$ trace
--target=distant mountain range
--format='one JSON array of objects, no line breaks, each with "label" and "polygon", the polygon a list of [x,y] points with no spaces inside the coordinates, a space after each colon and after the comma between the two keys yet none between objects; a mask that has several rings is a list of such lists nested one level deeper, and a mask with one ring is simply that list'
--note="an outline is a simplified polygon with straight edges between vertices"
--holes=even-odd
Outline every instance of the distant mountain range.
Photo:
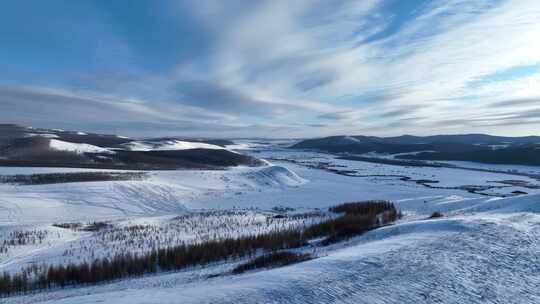
[{"label": "distant mountain range", "polygon": [[216,169],[230,166],[247,165],[261,165],[261,160],[227,150],[226,146],[233,143],[229,141],[218,139],[168,138],[135,139],[121,136],[54,129],[39,129],[10,124],[0,124],[0,165],[9,166],[42,166],[75,167],[142,170],[179,169]]},{"label": "distant mountain range", "polygon": [[481,134],[464,134],[462,135],[438,135],[425,137],[406,135],[394,137],[350,136],[335,136],[304,140],[291,147],[297,149],[307,149],[323,151],[334,153],[359,154],[373,153],[390,154],[397,154],[395,158],[423,160],[448,160],[471,161],[489,163],[520,164],[527,165],[540,165],[540,136],[514,137],[506,137]]}]

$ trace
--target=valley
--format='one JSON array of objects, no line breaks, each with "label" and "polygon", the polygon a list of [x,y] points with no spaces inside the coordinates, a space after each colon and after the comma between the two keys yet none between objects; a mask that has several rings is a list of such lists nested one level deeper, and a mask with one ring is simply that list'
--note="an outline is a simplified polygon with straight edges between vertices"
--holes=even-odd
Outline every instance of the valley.
[{"label": "valley", "polygon": [[[169,271],[160,271],[93,284],[85,284],[10,295],[9,303],[91,303],[104,300],[131,303],[157,303],[180,300],[184,303],[239,303],[264,302],[271,293],[274,300],[301,303],[313,301],[355,303],[362,299],[384,303],[406,298],[413,302],[445,301],[449,296],[473,303],[482,303],[494,298],[511,300],[517,296],[535,301],[540,294],[523,292],[539,282],[538,276],[527,265],[535,264],[540,218],[539,167],[531,166],[444,162],[415,165],[352,158],[326,152],[290,148],[296,141],[237,140],[222,148],[258,160],[258,166],[233,166],[228,168],[160,170],[120,170],[61,167],[1,167],[0,200],[0,271],[14,275],[23,270],[31,277],[49,267],[107,259],[112,260],[127,253],[141,257],[155,250],[200,244],[294,230],[307,231],[311,226],[336,219],[331,207],[347,202],[391,201],[400,213],[400,218],[384,226],[328,244],[316,239],[291,250],[298,254],[308,256],[290,265],[236,272],[253,255],[231,257]],[[158,295],[154,300],[144,294]],[[437,212],[441,217],[429,218]],[[519,256],[519,263],[511,262]]]}]

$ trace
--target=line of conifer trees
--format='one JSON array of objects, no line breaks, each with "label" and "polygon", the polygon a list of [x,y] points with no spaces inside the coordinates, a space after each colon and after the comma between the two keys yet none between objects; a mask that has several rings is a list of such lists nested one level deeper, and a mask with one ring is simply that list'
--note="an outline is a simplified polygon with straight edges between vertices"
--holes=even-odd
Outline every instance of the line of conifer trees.
[{"label": "line of conifer trees", "polygon": [[239,274],[251,270],[260,268],[279,267],[301,262],[306,261],[312,258],[311,254],[305,253],[298,253],[286,251],[281,251],[279,252],[274,252],[260,256],[254,259],[243,264],[239,265],[232,270],[232,274]]}]

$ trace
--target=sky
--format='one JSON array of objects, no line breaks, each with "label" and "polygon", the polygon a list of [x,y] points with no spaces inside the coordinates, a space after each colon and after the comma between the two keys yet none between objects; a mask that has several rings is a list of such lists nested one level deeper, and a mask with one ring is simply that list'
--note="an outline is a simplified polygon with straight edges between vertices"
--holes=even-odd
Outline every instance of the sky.
[{"label": "sky", "polygon": [[425,135],[434,134],[483,133],[514,136],[540,134],[540,1],[534,0],[237,0],[84,1],[52,0],[47,1],[4,0],[0,13],[0,122],[29,126],[111,133],[132,136],[274,137],[316,137],[341,134],[390,136],[406,134]]}]

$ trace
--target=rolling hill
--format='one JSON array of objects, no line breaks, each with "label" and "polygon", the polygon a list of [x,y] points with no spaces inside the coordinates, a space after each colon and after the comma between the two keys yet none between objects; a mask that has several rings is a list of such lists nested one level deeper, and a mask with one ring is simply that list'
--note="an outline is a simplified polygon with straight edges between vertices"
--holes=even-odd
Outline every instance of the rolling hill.
[{"label": "rolling hill", "polygon": [[79,167],[92,168],[146,170],[181,169],[216,169],[225,167],[242,165],[251,166],[261,165],[262,162],[253,157],[233,152],[224,147],[231,142],[225,140],[174,138],[136,139],[115,135],[88,133],[77,131],[69,131],[53,129],[37,129],[15,125],[3,124],[0,128],[0,165],[9,166]]},{"label": "rolling hill", "polygon": [[336,136],[305,140],[295,144],[290,148],[316,150],[334,153],[347,154],[363,154],[372,152],[382,154],[403,154],[394,156],[398,158],[420,160],[446,160],[469,161],[489,163],[519,164],[524,165],[540,165],[540,136],[514,137],[505,137],[480,134],[465,134],[463,135],[439,135],[422,137],[407,135],[395,137],[349,136]]}]

